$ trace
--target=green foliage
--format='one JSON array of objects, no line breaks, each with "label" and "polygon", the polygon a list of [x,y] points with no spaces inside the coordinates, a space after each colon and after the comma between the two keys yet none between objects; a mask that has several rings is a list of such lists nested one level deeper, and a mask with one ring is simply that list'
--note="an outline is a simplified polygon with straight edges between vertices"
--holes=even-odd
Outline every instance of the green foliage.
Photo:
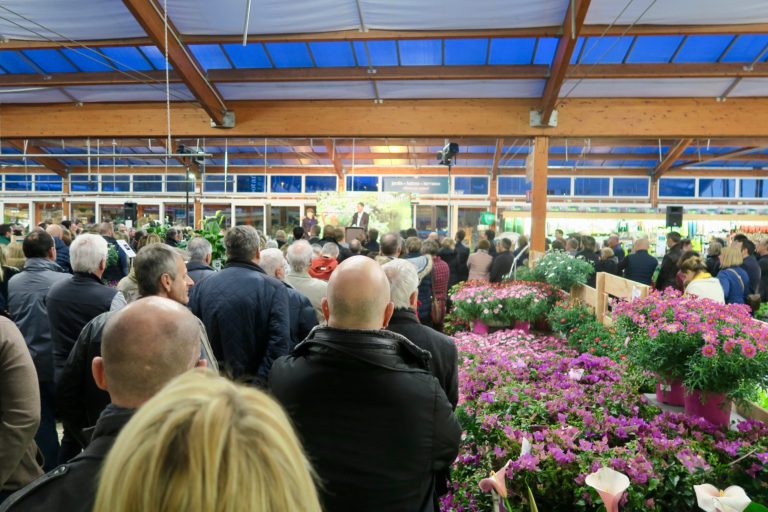
[{"label": "green foliage", "polygon": [[587,305],[581,301],[571,300],[566,300],[557,303],[551,310],[547,316],[547,320],[552,331],[565,336],[582,323],[595,320],[595,316]]},{"label": "green foliage", "polygon": [[624,339],[612,329],[603,325],[595,320],[588,320],[571,330],[567,336],[567,340],[570,347],[581,353],[589,353],[597,356],[608,357],[614,360],[621,360],[626,358],[624,351]]},{"label": "green foliage", "polygon": [[224,263],[226,259],[226,248],[224,244],[224,233],[223,228],[225,221],[225,216],[221,211],[217,211],[214,216],[203,218],[202,223],[202,228],[194,231],[195,235],[205,238],[212,245],[212,258],[214,261],[218,259]]},{"label": "green foliage", "polygon": [[595,272],[594,266],[589,262],[582,259],[572,257],[566,253],[561,251],[553,251],[545,254],[545,256],[538,260],[532,273],[536,280],[542,281],[557,287],[561,289],[568,290],[575,284],[585,284],[590,276]]}]

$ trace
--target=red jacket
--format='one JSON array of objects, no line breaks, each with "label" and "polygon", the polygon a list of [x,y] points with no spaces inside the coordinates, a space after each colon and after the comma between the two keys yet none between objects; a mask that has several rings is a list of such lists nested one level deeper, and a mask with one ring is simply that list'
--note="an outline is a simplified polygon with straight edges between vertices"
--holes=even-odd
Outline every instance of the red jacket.
[{"label": "red jacket", "polygon": [[331,274],[338,265],[338,261],[334,258],[326,256],[321,256],[312,260],[312,262],[308,272],[311,277],[327,281],[329,280]]}]

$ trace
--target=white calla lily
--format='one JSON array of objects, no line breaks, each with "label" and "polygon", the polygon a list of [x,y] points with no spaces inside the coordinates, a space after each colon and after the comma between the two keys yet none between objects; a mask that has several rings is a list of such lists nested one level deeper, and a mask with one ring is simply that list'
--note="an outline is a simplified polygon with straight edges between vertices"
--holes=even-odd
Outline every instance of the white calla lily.
[{"label": "white calla lily", "polygon": [[585,370],[583,369],[570,369],[568,375],[569,379],[576,381],[580,381],[584,374]]},{"label": "white calla lily", "polygon": [[607,467],[601,467],[598,471],[590,474],[585,478],[585,483],[597,490],[608,512],[618,512],[618,504],[624,492],[629,486],[630,482],[628,477],[624,474]]},{"label": "white calla lily", "polygon": [[697,503],[700,508],[706,512],[743,512],[750,504],[751,500],[740,486],[730,486],[723,491],[710,484],[694,485],[694,490],[697,497]]},{"label": "white calla lily", "polygon": [[531,452],[532,447],[530,442],[529,442],[527,438],[523,438],[522,441],[521,446],[520,457],[524,456],[525,455],[529,455]]}]

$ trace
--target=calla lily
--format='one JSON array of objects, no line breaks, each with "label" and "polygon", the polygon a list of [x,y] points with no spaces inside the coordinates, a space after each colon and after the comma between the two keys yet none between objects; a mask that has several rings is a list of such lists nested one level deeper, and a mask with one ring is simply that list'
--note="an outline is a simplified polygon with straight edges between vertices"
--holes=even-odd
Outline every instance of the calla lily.
[{"label": "calla lily", "polygon": [[494,491],[503,498],[507,498],[506,479],[506,473],[511,461],[508,461],[501,469],[494,473],[491,473],[490,477],[482,479],[479,483],[479,486],[483,492],[489,492]]},{"label": "calla lily", "polygon": [[569,379],[577,381],[580,381],[585,371],[584,369],[570,369],[568,375]]},{"label": "calla lily", "polygon": [[630,482],[627,476],[608,467],[601,467],[598,471],[590,474],[586,478],[584,483],[597,490],[608,512],[618,512],[618,504],[624,492],[628,487]]},{"label": "calla lily", "polygon": [[693,485],[697,498],[697,503],[700,508],[706,512],[743,512],[750,505],[751,501],[742,488],[738,486],[731,486],[723,491],[710,484]]},{"label": "calla lily", "polygon": [[521,446],[520,457],[531,454],[532,446],[530,442],[529,442],[527,438],[523,438],[522,441]]}]

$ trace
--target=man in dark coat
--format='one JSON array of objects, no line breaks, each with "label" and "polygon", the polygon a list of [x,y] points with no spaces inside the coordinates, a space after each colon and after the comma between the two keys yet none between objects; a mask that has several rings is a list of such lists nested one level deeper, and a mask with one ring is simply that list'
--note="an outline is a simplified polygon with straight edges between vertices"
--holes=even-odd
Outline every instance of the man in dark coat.
[{"label": "man in dark coat", "polygon": [[440,383],[429,371],[430,354],[400,335],[384,330],[393,312],[388,281],[380,266],[369,258],[356,256],[341,263],[330,279],[327,296],[322,305],[328,325],[317,329],[288,356],[276,361],[270,375],[270,388],[292,419],[308,455],[322,483],[320,491],[324,509],[335,512],[434,512],[435,473],[446,470],[456,457],[460,441],[461,429]]},{"label": "man in dark coat", "polygon": [[[94,426],[105,407],[109,404],[109,396],[94,380],[91,369],[93,360],[101,355],[102,336],[106,325],[115,312],[106,312],[96,317],[84,327],[63,368],[57,386],[57,396],[60,412],[60,418],[65,427],[77,437],[83,447],[88,444],[88,436],[83,433]],[[164,244],[152,244],[142,248],[134,260],[134,270],[141,299],[154,296],[167,298],[186,306],[189,300],[188,290],[193,284],[187,274],[184,262],[178,251]],[[211,349],[204,327],[198,318],[193,317],[198,326],[198,338],[203,346],[202,357],[214,371],[218,371],[218,366]]]},{"label": "man in dark coat", "polygon": [[308,298],[285,281],[285,259],[281,250],[272,248],[261,251],[259,266],[267,276],[275,278],[285,286],[289,297],[291,342],[289,351],[293,349],[299,342],[303,341],[310,332],[318,323],[313,307]]},{"label": "man in dark coat", "polygon": [[678,265],[678,260],[682,254],[681,239],[681,235],[674,231],[667,234],[666,241],[668,250],[662,261],[660,270],[655,285],[656,289],[662,291],[669,287],[677,289],[677,284],[676,277],[679,270]]},{"label": "man in dark coat", "polygon": [[46,232],[53,237],[55,243],[56,253],[56,263],[66,272],[71,273],[72,271],[69,254],[69,248],[62,239],[63,233],[62,225],[52,224],[46,228]]},{"label": "man in dark coat", "polygon": [[24,337],[35,364],[40,391],[41,411],[41,422],[35,440],[43,453],[45,460],[44,470],[54,469],[58,459],[59,441],[56,429],[53,348],[46,300],[46,296],[53,284],[71,277],[55,261],[57,257],[54,239],[51,235],[40,229],[35,229],[24,239],[23,249],[26,260],[22,272],[14,276],[9,283],[9,310],[13,319]]},{"label": "man in dark coat", "polygon": [[[507,237],[500,240],[499,251],[494,259],[491,267],[489,281],[493,283],[501,282],[504,276],[510,272],[515,256],[511,251],[512,243]],[[520,258],[521,262],[524,258]]]},{"label": "man in dark coat", "polygon": [[470,252],[468,247],[463,243],[466,235],[463,230],[458,230],[455,237],[456,244],[455,248],[458,277],[459,282],[467,280],[469,271],[467,266],[467,262]]},{"label": "man in dark coat", "polygon": [[353,216],[349,227],[359,227],[367,231],[369,222],[369,214],[364,211],[365,204],[361,202],[357,204],[357,211]]},{"label": "man in dark coat", "polygon": [[104,330],[102,342],[102,356],[94,359],[93,376],[99,387],[109,393],[111,402],[100,416],[93,430],[91,442],[83,453],[36,480],[10,497],[0,508],[2,512],[65,510],[69,512],[91,512],[95,501],[99,471],[118,434],[131,418],[137,408],[147,401],[172,379],[196,366],[205,366],[205,361],[200,360],[200,343],[196,334],[197,322],[187,308],[171,300],[158,297],[152,297],[136,301],[111,317]]},{"label": "man in dark coat", "polygon": [[[50,289],[46,298],[53,350],[54,364],[54,383],[58,383],[61,373],[83,327],[95,317],[107,311],[120,309],[126,303],[122,294],[115,289],[102,285],[101,278],[105,270],[108,249],[106,240],[102,236],[91,234],[84,234],[77,237],[70,247],[70,254],[74,275],[53,285]],[[59,455],[59,462],[65,462],[80,451],[81,447],[72,433],[65,428]]]},{"label": "man in dark coat", "polygon": [[227,373],[235,379],[243,379],[255,385],[264,385],[272,364],[279,356],[287,354],[290,341],[290,315],[288,294],[285,286],[277,280],[268,278],[259,267],[259,235],[252,226],[235,226],[228,231],[224,239],[228,261],[224,269],[208,277],[192,288],[190,303],[191,311],[202,320],[205,326],[216,358]]},{"label": "man in dark coat", "polygon": [[128,257],[122,248],[118,245],[114,235],[114,230],[112,222],[102,222],[99,227],[99,232],[109,245],[109,250],[106,268],[101,278],[108,283],[113,282],[118,282],[129,273],[129,261]]},{"label": "man in dark coat", "polygon": [[647,238],[642,238],[635,241],[633,252],[624,258],[618,267],[618,271],[627,279],[650,286],[652,285],[653,274],[658,266],[658,260],[648,253],[649,246],[649,242]]},{"label": "man in dark coat", "polygon": [[210,266],[212,258],[212,246],[205,238],[197,237],[191,240],[187,247],[190,257],[186,265],[187,271],[190,278],[196,284],[206,277],[215,273],[215,270]]},{"label": "man in dark coat", "polygon": [[[596,251],[596,240],[590,236],[586,236],[582,238],[582,250],[576,254],[576,257],[589,262],[595,267],[596,267],[599,261],[599,257]],[[592,273],[589,277],[586,284],[591,287],[595,287],[596,281],[596,274]]]},{"label": "man in dark coat", "polygon": [[743,260],[741,268],[745,270],[749,278],[749,289],[748,294],[761,294],[761,289],[762,273],[760,265],[756,257],[756,245],[744,235],[739,235],[744,238],[734,237],[734,243],[740,243]]}]

